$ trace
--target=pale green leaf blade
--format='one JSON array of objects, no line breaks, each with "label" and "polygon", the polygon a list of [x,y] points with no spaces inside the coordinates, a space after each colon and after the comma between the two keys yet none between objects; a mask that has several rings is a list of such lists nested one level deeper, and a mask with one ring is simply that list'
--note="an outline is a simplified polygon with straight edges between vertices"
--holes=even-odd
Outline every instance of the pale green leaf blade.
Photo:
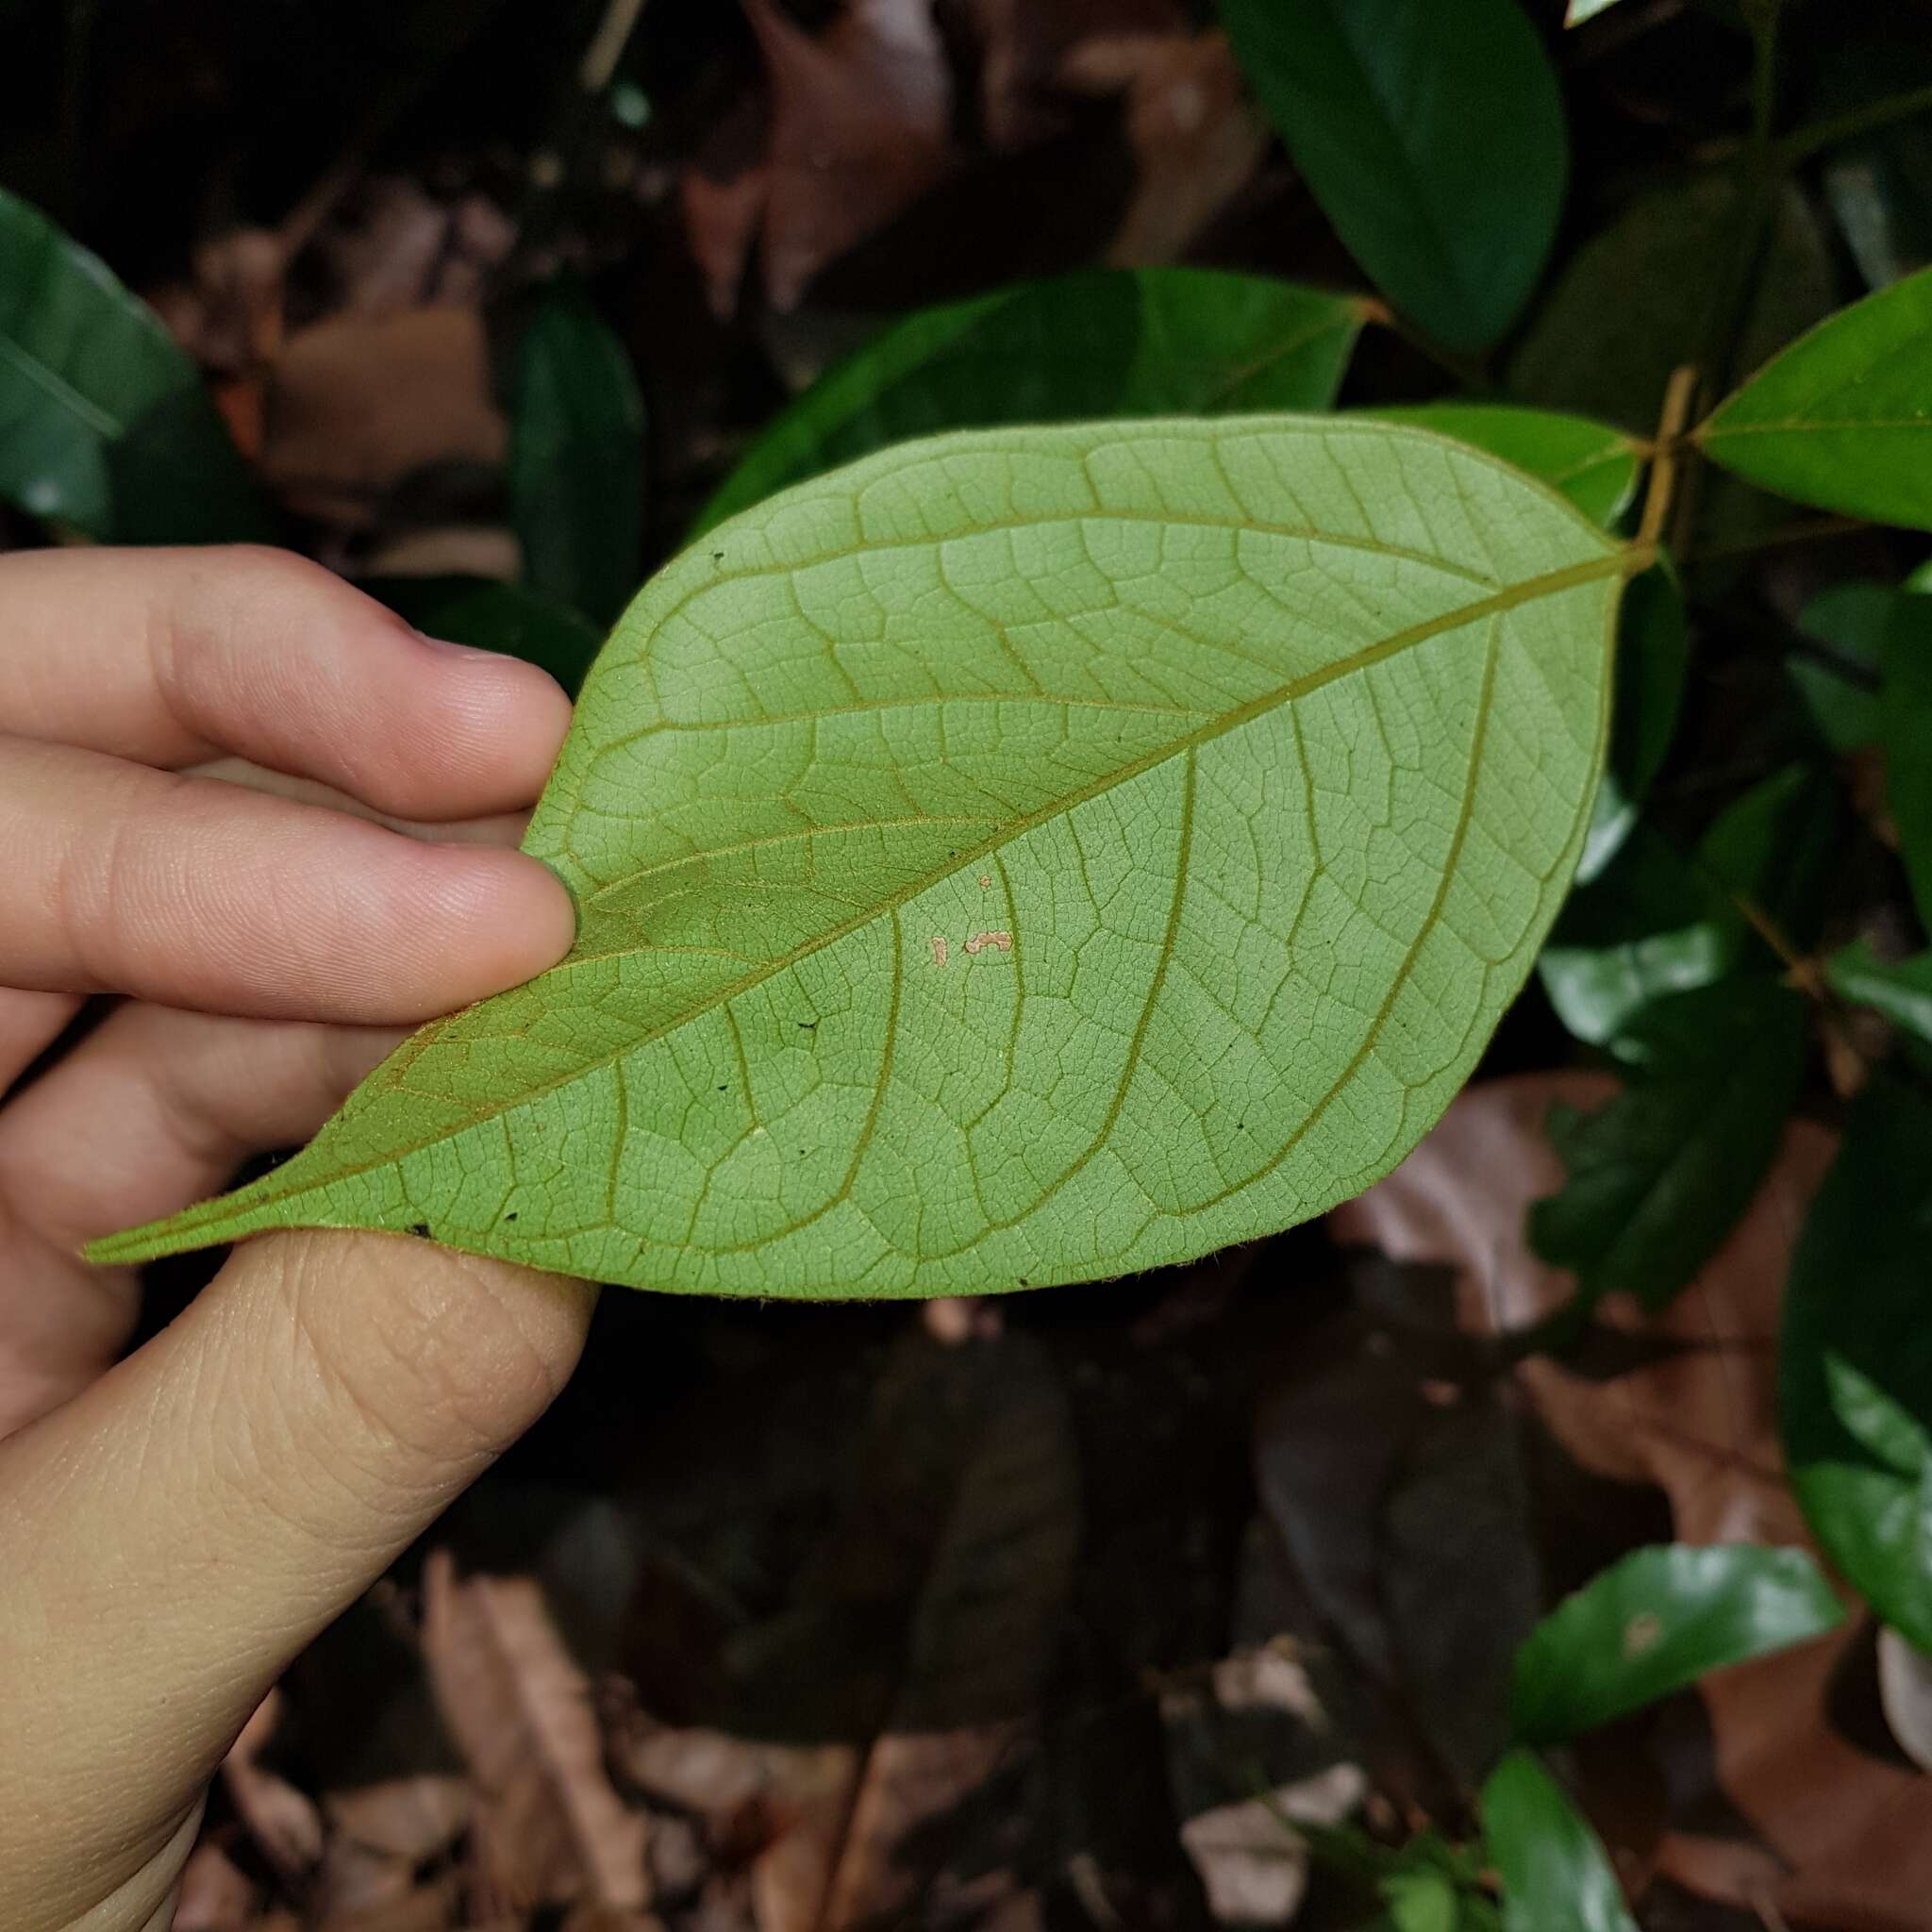
[{"label": "pale green leaf blade", "polygon": [[1884,1618],[1921,1649],[1932,1649],[1932,1330],[1924,1321],[1926,1255],[1932,1241],[1932,1191],[1925,1153],[1932,1144],[1932,1105],[1915,1086],[1880,1073],[1855,1101],[1840,1147],[1810,1207],[1791,1262],[1779,1348],[1779,1424],[1792,1488],[1827,1557]]},{"label": "pale green leaf blade", "polygon": [[1478,1801],[1489,1854],[1502,1879],[1504,1932],[1637,1932],[1607,1855],[1597,1835],[1533,1752],[1522,1748],[1509,1753],[1485,1781]]},{"label": "pale green leaf blade", "polygon": [[1024,284],[909,315],[820,377],[758,438],[697,519],[696,534],[790,485],[897,441],[949,429],[1178,413],[1210,415],[1326,408],[1340,384],[1369,306],[1359,299],[1264,277],[1190,268],[1088,271]]},{"label": "pale green leaf blade", "polygon": [[1932,949],[1896,962],[1880,958],[1862,939],[1837,951],[1826,960],[1826,977],[1833,990],[1848,1000],[1872,1007],[1894,1024],[1932,1045]]},{"label": "pale green leaf blade", "polygon": [[1728,398],[1694,433],[1708,458],[1759,487],[1806,504],[1889,524],[1932,529],[1932,270],[1925,269],[1831,316],[1786,350]]},{"label": "pale green leaf blade", "polygon": [[82,248],[36,208],[0,188],[0,496],[36,516],[63,523],[98,539],[132,542],[202,541],[272,535],[274,525],[202,385],[199,371],[153,310],[128,291],[98,258]]},{"label": "pale green leaf blade", "polygon": [[1633,501],[1643,458],[1643,446],[1623,431],[1583,417],[1515,405],[1443,402],[1414,406],[1381,408],[1364,412],[1378,420],[1407,422],[1486,449],[1559,491],[1593,521],[1609,527]]},{"label": "pale green leaf blade", "polygon": [[1508,328],[1534,288],[1554,241],[1569,165],[1561,93],[1541,44],[1515,0],[1463,0],[1450,8],[1430,0],[1221,0],[1221,13],[1237,58],[1311,192],[1348,249],[1394,305],[1443,345],[1464,353],[1486,349]]},{"label": "pale green leaf blade", "polygon": [[882,453],[724,525],[645,588],[594,667],[525,848],[558,871],[581,912],[574,954],[530,984],[424,1029],[376,1071],[310,1147],[253,1188],[95,1251],[122,1260],[291,1224],[416,1230],[456,1246],[642,1287],[749,1294],[873,1295],[988,1291],[1129,1272],[1310,1217],[1389,1171],[1447,1104],[1528,969],[1575,865],[1604,745],[1616,592],[1635,560],[1557,498],[1482,454],[1407,427],[1262,417],[965,434]]},{"label": "pale green leaf blade", "polygon": [[1811,1557],[1802,1550],[1733,1543],[1714,1546],[1657,1545],[1634,1550],[1564,1600],[1537,1627],[1516,1652],[1511,1706],[1512,1724],[1524,1741],[1544,1745],[1567,1740],[1688,1687],[1708,1672],[1811,1640],[1838,1626],[1843,1608]]}]

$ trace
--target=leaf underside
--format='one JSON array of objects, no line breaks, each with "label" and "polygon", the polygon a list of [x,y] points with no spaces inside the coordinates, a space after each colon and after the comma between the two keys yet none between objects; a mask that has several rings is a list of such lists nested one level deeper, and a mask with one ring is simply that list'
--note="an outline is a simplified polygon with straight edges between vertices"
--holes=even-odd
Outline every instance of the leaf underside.
[{"label": "leaf underside", "polygon": [[1409,427],[1271,416],[965,433],[896,448],[800,487],[719,527],[646,586],[605,646],[525,843],[563,877],[580,910],[573,955],[535,981],[422,1029],[369,1078],[308,1149],[246,1190],[94,1248],[95,1259],[129,1261],[286,1224],[379,1228],[640,1288],[767,1295],[866,1296],[981,1291],[1114,1274],[1190,1257],[1310,1217],[1388,1172],[1440,1115],[1526,974],[1574,867],[1604,749],[1615,601],[1631,558],[1554,494],[1482,454]]}]

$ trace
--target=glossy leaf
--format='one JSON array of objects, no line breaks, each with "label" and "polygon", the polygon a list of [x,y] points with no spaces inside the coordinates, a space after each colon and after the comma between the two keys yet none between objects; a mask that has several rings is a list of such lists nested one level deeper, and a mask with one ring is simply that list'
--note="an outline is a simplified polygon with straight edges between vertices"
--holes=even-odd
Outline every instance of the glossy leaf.
[{"label": "glossy leaf", "polygon": [[1576,877],[1584,885],[1599,876],[1632,833],[1674,735],[1689,659],[1689,641],[1682,590],[1667,558],[1630,582],[1620,612],[1616,687],[1610,752]]},{"label": "glossy leaf", "polygon": [[1815,657],[1793,653],[1787,658],[1787,671],[1829,746],[1843,755],[1875,742],[1880,729],[1878,688],[1885,634],[1898,592],[1880,583],[1853,581],[1832,587],[1810,600],[1800,614],[1797,628],[1821,648]]},{"label": "glossy leaf", "polygon": [[1612,526],[1633,501],[1642,460],[1641,445],[1624,432],[1582,417],[1516,406],[1448,402],[1366,411],[1379,420],[1407,422],[1486,449],[1561,491],[1594,522]]},{"label": "glossy leaf", "polygon": [[1428,0],[1221,0],[1221,13],[1238,59],[1301,174],[1340,237],[1379,288],[1424,331],[1456,351],[1478,351],[1493,343],[1517,317],[1541,273],[1555,236],[1567,174],[1567,142],[1560,92],[1541,42],[1514,0],[1460,0],[1452,8]]},{"label": "glossy leaf", "polygon": [[698,533],[787,486],[896,441],[948,429],[1118,417],[1326,408],[1332,402],[1365,317],[1362,301],[1268,278],[1186,268],[1082,271],[913,313],[814,382],[759,436],[697,520]]},{"label": "glossy leaf", "polygon": [[641,574],[644,409],[635,373],[622,342],[576,287],[565,283],[548,292],[523,334],[516,359],[508,471],[511,521],[522,546],[527,584],[604,624],[610,622],[635,591]]},{"label": "glossy leaf", "polygon": [[1483,1785],[1478,1805],[1491,1859],[1502,1878],[1504,1932],[1637,1932],[1608,1857],[1597,1835],[1533,1753],[1522,1748],[1508,1753]]},{"label": "glossy leaf", "polygon": [[1315,1214],[1390,1170],[1448,1102],[1529,967],[1579,852],[1607,726],[1608,639],[1627,555],[1560,501],[1483,455],[1405,427],[1262,417],[967,434],[883,453],[724,525],[646,587],[594,667],[525,846],[558,871],[581,911],[572,957],[536,981],[421,1031],[368,1080],[311,1147],[252,1188],[96,1251],[125,1259],[291,1224],[416,1229],[457,1246],[640,1286],[753,1294],[879,1295],[991,1290],[1116,1274],[1200,1253]]},{"label": "glossy leaf", "polygon": [[1540,1745],[1562,1741],[1687,1688],[1708,1672],[1814,1639],[1840,1624],[1843,1609],[1814,1560],[1805,1551],[1731,1544],[1705,1547],[1673,1544],[1636,1549],[1570,1596],[1542,1621],[1516,1654],[1511,1721],[1523,1740]]},{"label": "glossy leaf", "polygon": [[525,587],[478,576],[447,575],[428,576],[393,576],[364,579],[359,586],[428,636],[508,654],[541,666],[575,695],[601,644],[602,637],[587,619],[565,605]]},{"label": "glossy leaf", "polygon": [[1797,1098],[1805,1055],[1805,1008],[1801,997],[1768,980],[1738,979],[1678,994],[1646,1007],[1626,1026],[1620,1044],[1636,1065],[1624,1091],[1594,1114],[1553,1108],[1546,1129],[1570,1175],[1561,1192],[1534,1204],[1529,1218],[1530,1243],[1543,1259],[1574,1272],[1585,1302],[1623,1290],[1654,1309],[1665,1306],[1713,1255],[1757,1191]]},{"label": "glossy leaf", "polygon": [[1898,835],[1899,848],[1923,928],[1932,934],[1932,598],[1913,594],[1897,598],[1885,632],[1879,708],[1879,739],[1885,752],[1887,802]]},{"label": "glossy leaf", "polygon": [[1893,962],[1882,960],[1860,940],[1834,953],[1826,963],[1827,981],[1841,997],[1874,1008],[1890,1021],[1928,1043],[1932,1043],[1932,951],[1922,952],[1908,959]]},{"label": "glossy leaf", "polygon": [[1932,1327],[1925,1320],[1926,1257],[1932,1250],[1932,1104],[1918,1089],[1880,1074],[1856,1100],[1840,1151],[1811,1206],[1792,1261],[1780,1347],[1778,1407],[1791,1485],[1826,1555],[1884,1618],[1922,1649],[1932,1649]]},{"label": "glossy leaf", "polygon": [[204,389],[199,372],[155,313],[125,289],[106,266],[29,205],[0,190],[0,496],[41,518],[61,523],[106,541],[180,541],[264,537],[274,524]]},{"label": "glossy leaf", "polygon": [[1647,1057],[1641,1046],[1626,1051],[1623,1034],[1651,1000],[1711,984],[1736,971],[1779,969],[1780,961],[1751,926],[1734,894],[1743,893],[1801,947],[1815,940],[1836,856],[1837,797],[1826,774],[1796,762],[1747,791],[1712,823],[1692,858],[1641,824],[1601,876],[1572,895],[1538,966],[1544,989],[1566,1026],[1579,1039],[1638,1059]]},{"label": "glossy leaf", "polygon": [[1646,1006],[1668,995],[1711,985],[1733,971],[1749,940],[1746,924],[1710,873],[1641,822],[1601,876],[1572,893],[1539,962],[1539,977],[1560,1021],[1578,1041],[1617,1051],[1624,1028]]},{"label": "glossy leaf", "polygon": [[1932,529],[1932,269],[1907,278],[1830,317],[1772,361],[1717,408],[1696,433],[1697,443],[1711,460],[1764,489],[1806,504],[1882,522]]}]

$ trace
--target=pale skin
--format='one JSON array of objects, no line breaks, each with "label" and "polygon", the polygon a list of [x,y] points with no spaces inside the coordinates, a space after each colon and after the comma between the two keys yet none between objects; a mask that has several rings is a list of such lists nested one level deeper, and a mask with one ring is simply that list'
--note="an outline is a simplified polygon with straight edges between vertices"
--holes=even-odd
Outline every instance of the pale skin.
[{"label": "pale skin", "polygon": [[[555,877],[508,847],[549,770],[569,717],[564,693],[531,666],[434,645],[322,568],[274,551],[45,551],[0,556],[0,1900],[14,1932],[164,1932],[210,1774],[285,1664],[543,1410],[576,1363],[592,1301],[584,1285],[391,1237],[286,1233],[244,1243],[178,1321],[124,1358],[138,1291],[131,1273],[88,1267],[81,1243],[219,1190],[247,1155],[306,1140],[404,1028],[541,972],[569,948],[574,914]],[[90,994],[122,995],[99,1024],[23,1083]]]}]

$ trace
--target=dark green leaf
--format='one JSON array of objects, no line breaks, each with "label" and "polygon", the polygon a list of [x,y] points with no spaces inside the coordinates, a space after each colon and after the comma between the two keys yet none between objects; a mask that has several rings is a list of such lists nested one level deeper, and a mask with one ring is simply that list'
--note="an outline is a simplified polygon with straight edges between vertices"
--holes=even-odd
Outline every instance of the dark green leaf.
[{"label": "dark green leaf", "polygon": [[1557,489],[1591,519],[1607,526],[1612,526],[1633,499],[1642,460],[1640,444],[1621,431],[1581,417],[1515,406],[1448,402],[1364,411],[1382,419],[1407,422],[1484,448]]},{"label": "dark green leaf", "polygon": [[1764,489],[1804,503],[1890,524],[1932,529],[1932,280],[1926,269],[1830,317],[1767,365],[1723,404],[1696,432],[1697,442],[1711,460]]},{"label": "dark green leaf", "polygon": [[1503,1881],[1505,1932],[1637,1932],[1608,1857],[1594,1831],[1532,1752],[1520,1748],[1508,1754],[1485,1782],[1480,1796],[1480,1813],[1491,1857]]},{"label": "dark green leaf", "polygon": [[[1560,274],[1509,367],[1508,390],[1525,402],[1581,412],[1643,434],[1654,433],[1671,373],[1694,353],[1706,331],[1707,312],[1737,214],[1735,191],[1725,177],[1712,174],[1642,198],[1580,249]],[[1760,268],[1753,282],[1739,354],[1740,367],[1755,367],[1824,315],[1833,301],[1829,257],[1805,201],[1792,190],[1777,201]]]},{"label": "dark green leaf", "polygon": [[1681,1690],[1710,1671],[1810,1640],[1840,1623],[1842,1607],[1807,1552],[1734,1544],[1705,1547],[1674,1544],[1637,1549],[1569,1597],[1540,1624],[1516,1656],[1511,1710],[1515,1730],[1526,1742],[1546,1744],[1571,1738]]},{"label": "dark green leaf", "polygon": [[259,538],[274,525],[202,384],[199,372],[155,314],[124,288],[106,266],[29,205],[0,190],[0,495],[38,517],[63,523],[102,541],[163,541]]},{"label": "dark green leaf", "polygon": [[953,428],[1168,413],[1222,414],[1256,409],[1323,409],[1331,404],[1364,319],[1363,302],[1267,278],[1181,268],[1089,271],[1020,286],[909,315],[820,378],[763,432],[699,516],[695,534],[791,484],[897,441]]},{"label": "dark green leaf", "polygon": [[[1822,158],[1821,186],[1861,275],[1871,288],[1884,287],[1932,259],[1932,119],[1918,113],[1833,144]],[[1793,125],[1830,124],[1884,99],[1932,84],[1932,48],[1911,8],[1861,8],[1831,24],[1814,42],[1818,57],[1805,75],[1803,102],[1792,108]]]},{"label": "dark green leaf", "polygon": [[1629,1022],[1620,1042],[1636,1066],[1623,1092],[1593,1115],[1554,1108],[1546,1129],[1570,1175],[1561,1192],[1534,1204],[1529,1219],[1530,1242],[1543,1259],[1574,1272],[1586,1304],[1617,1290],[1632,1292],[1649,1308],[1664,1307],[1719,1247],[1757,1191],[1798,1095],[1806,1045],[1804,1001],[1771,980],[1733,979],[1655,1002]]},{"label": "dark green leaf", "polygon": [[1885,634],[1880,698],[1880,741],[1885,750],[1887,799],[1898,835],[1900,851],[1923,927],[1932,934],[1932,598],[1908,594],[1896,600]]},{"label": "dark green leaf", "polygon": [[1710,825],[1699,846],[1699,859],[1723,888],[1748,896],[1801,951],[1813,943],[1822,925],[1828,889],[1838,858],[1840,815],[1837,791],[1828,772],[1801,761],[1785,767],[1742,794]]},{"label": "dark green leaf", "polygon": [[1840,1148],[1809,1210],[1792,1262],[1780,1347],[1779,1401],[1784,1444],[1793,1489],[1826,1555],[1882,1616],[1920,1648],[1932,1648],[1932,1457],[1924,1454],[1932,1419],[1932,1324],[1926,1321],[1927,1256],[1932,1253],[1932,1103],[1917,1089],[1880,1074],[1855,1102]]},{"label": "dark green leaf", "polygon": [[1545,992],[1569,1032],[1586,1043],[1616,1049],[1627,1023],[1654,1000],[1714,983],[1734,970],[1749,941],[1745,923],[1711,874],[1641,822],[1598,879],[1572,894],[1538,963]]},{"label": "dark green leaf", "polygon": [[1631,582],[1620,610],[1616,685],[1610,750],[1577,877],[1585,885],[1598,876],[1629,837],[1674,735],[1689,658],[1687,626],[1682,593],[1674,570],[1667,558]]},{"label": "dark green leaf", "polygon": [[1835,752],[1848,753],[1875,742],[1879,733],[1878,686],[1885,632],[1899,593],[1880,583],[1857,581],[1835,586],[1811,599],[1798,618],[1798,629],[1822,647],[1819,656],[1790,655],[1786,668],[1825,740]]},{"label": "dark green leaf", "polygon": [[420,577],[395,576],[366,579],[359,586],[427,635],[518,657],[545,669],[574,695],[602,643],[602,634],[575,610],[528,589],[488,578],[455,575]]},{"label": "dark green leaf", "polygon": [[1899,1026],[1932,1044],[1932,950],[1901,961],[1888,962],[1878,958],[1863,941],[1857,941],[1835,953],[1826,963],[1827,979],[1833,990],[1848,1000],[1870,1006]]},{"label": "dark green leaf", "polygon": [[1349,250],[1397,308],[1445,346],[1457,351],[1484,350],[1506,331],[1537,284],[1554,238],[1567,175],[1567,144],[1560,93],[1541,42],[1513,0],[1221,0],[1221,12],[1238,59],[1318,202]]},{"label": "dark green leaf", "polygon": [[510,518],[523,548],[525,581],[603,624],[612,620],[638,588],[641,566],[643,404],[627,353],[581,291],[566,283],[549,292],[524,333],[516,361],[509,462]]}]

